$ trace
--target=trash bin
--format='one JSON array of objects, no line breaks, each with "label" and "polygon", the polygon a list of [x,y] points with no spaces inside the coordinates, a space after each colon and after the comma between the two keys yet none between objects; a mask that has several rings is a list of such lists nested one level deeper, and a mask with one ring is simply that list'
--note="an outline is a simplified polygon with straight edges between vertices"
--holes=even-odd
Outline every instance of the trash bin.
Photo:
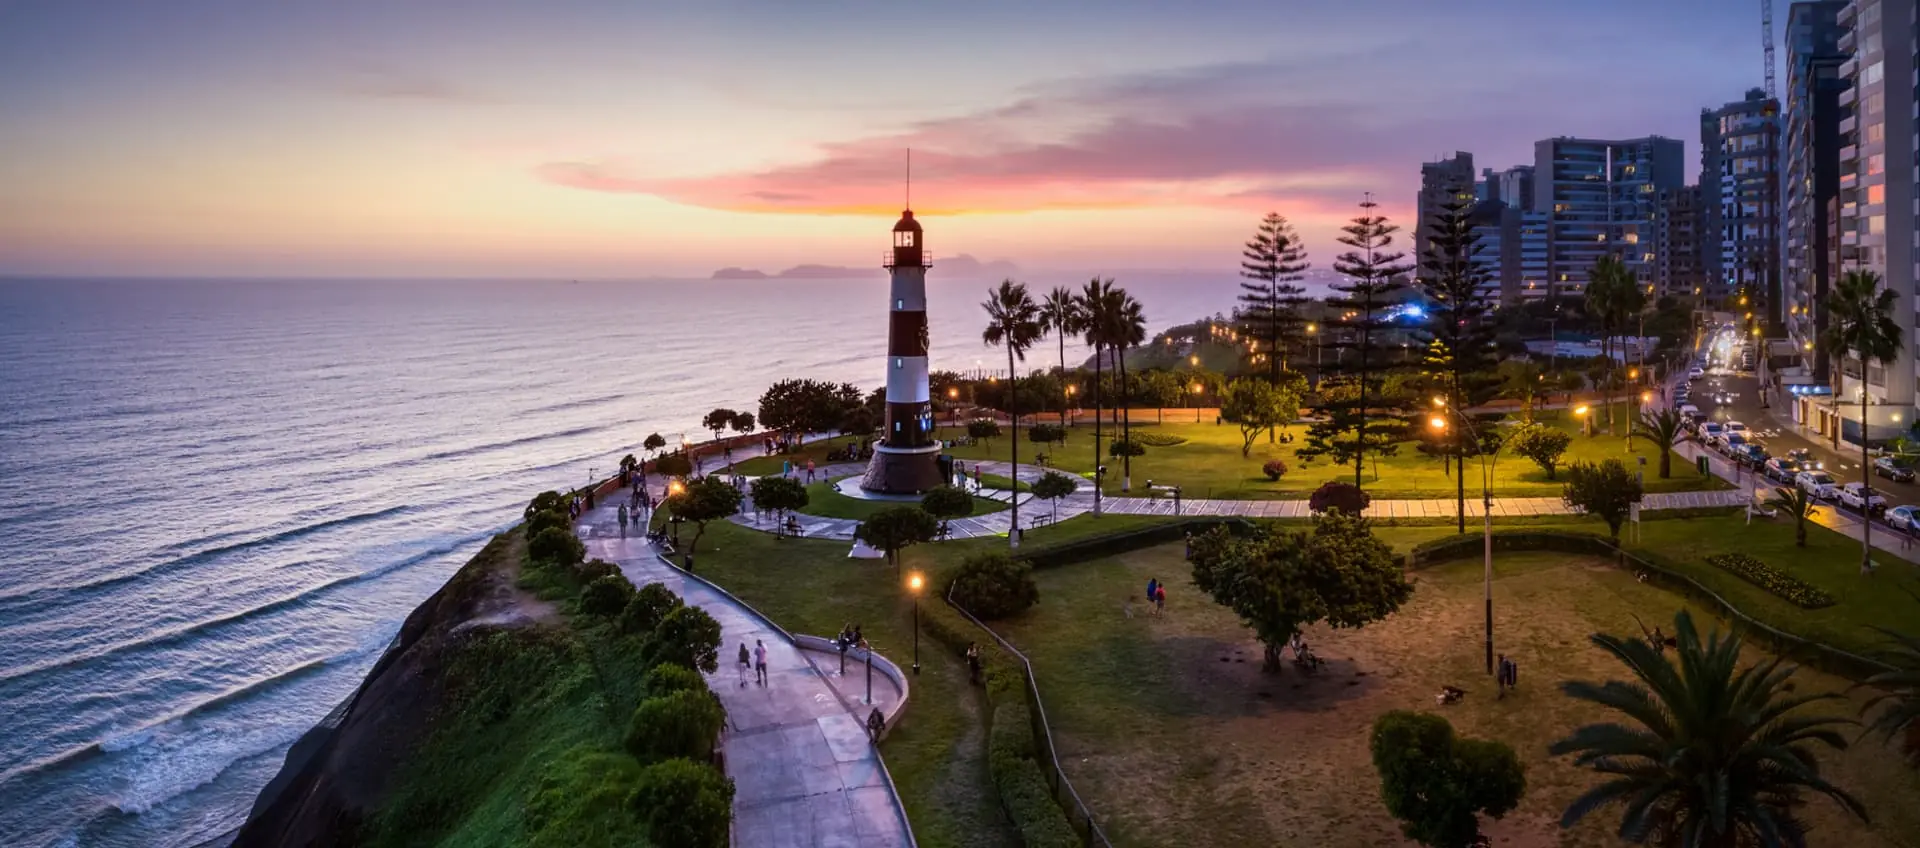
[{"label": "trash bin", "polygon": [[1697,469],[1700,475],[1705,476],[1710,475],[1710,463],[1709,458],[1705,455],[1696,456],[1696,461]]}]

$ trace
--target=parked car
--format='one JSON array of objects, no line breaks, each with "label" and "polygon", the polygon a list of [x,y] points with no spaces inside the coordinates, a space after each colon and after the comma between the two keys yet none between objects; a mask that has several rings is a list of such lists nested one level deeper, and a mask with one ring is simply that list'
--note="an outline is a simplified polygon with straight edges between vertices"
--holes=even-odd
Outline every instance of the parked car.
[{"label": "parked car", "polygon": [[1836,496],[1837,488],[1835,480],[1832,476],[1823,470],[1817,469],[1800,471],[1795,477],[1795,485],[1811,496],[1818,499],[1831,499]]},{"label": "parked car", "polygon": [[1697,366],[1689,369],[1688,374],[1688,380],[1697,379],[1705,375],[1705,371],[1701,368]]},{"label": "parked car", "polygon": [[1766,477],[1781,483],[1793,483],[1796,476],[1803,468],[1800,462],[1790,457],[1772,457],[1766,461],[1762,470]]},{"label": "parked car", "polygon": [[1761,469],[1769,459],[1770,456],[1763,443],[1756,441],[1751,441],[1732,452],[1732,458],[1741,465],[1757,470]]},{"label": "parked car", "polygon": [[1912,463],[1904,457],[1890,456],[1882,456],[1873,461],[1873,470],[1876,475],[1898,482],[1914,482],[1916,475]]},{"label": "parked car", "polygon": [[1681,415],[1688,418],[1698,418],[1701,414],[1698,407],[1692,404],[1682,401],[1677,409]]},{"label": "parked car", "polygon": [[1745,436],[1748,434],[1748,428],[1744,423],[1737,421],[1728,421],[1725,425],[1726,430],[1730,433]]},{"label": "parked car", "polygon": [[1916,529],[1916,525],[1920,525],[1920,508],[1912,505],[1904,505],[1891,508],[1885,512],[1884,519],[1889,525],[1896,529],[1910,531]]},{"label": "parked car", "polygon": [[1716,446],[1725,432],[1721,422],[1709,421],[1701,424],[1699,432],[1702,439],[1710,447]]},{"label": "parked car", "polygon": [[1870,515],[1876,515],[1886,510],[1888,503],[1885,497],[1875,490],[1870,489],[1864,483],[1852,482],[1840,487],[1837,498],[1841,504],[1850,508],[1864,512]]},{"label": "parked car", "polygon": [[1720,451],[1731,459],[1737,460],[1744,451],[1749,443],[1748,439],[1741,433],[1728,431],[1723,433],[1719,438],[1718,447]]}]

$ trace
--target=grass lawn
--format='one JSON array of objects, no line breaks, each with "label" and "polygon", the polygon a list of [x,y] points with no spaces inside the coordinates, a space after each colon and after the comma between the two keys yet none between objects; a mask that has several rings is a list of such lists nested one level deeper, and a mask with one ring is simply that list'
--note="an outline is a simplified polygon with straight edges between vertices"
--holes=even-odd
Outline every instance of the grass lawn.
[{"label": "grass lawn", "polygon": [[[1886,645],[1876,626],[1912,633],[1920,605],[1907,591],[1920,593],[1920,570],[1882,554],[1883,568],[1870,578],[1858,574],[1859,541],[1810,523],[1807,548],[1796,547],[1791,522],[1756,518],[1750,526],[1741,513],[1723,515],[1665,518],[1643,521],[1640,540],[1627,547],[1654,552],[1749,615],[1779,629],[1856,653],[1869,654]],[[1736,551],[1749,554],[1827,592],[1838,601],[1833,606],[1807,611],[1705,562],[1709,555]],[[1380,526],[1376,533],[1403,551],[1423,541],[1455,535],[1452,527],[1414,526]],[[1597,519],[1543,517],[1526,522],[1526,526],[1606,534],[1606,526]],[[1496,553],[1496,571],[1511,554]],[[1497,521],[1496,527],[1516,526],[1520,521]]]},{"label": "grass lawn", "polygon": [[810,442],[792,453],[769,456],[758,456],[740,459],[732,465],[737,473],[748,476],[762,476],[781,473],[784,461],[789,461],[803,469],[809,459],[814,461],[817,467],[829,464],[827,457],[828,452],[844,449],[850,442],[856,448],[859,443],[858,437],[844,437]]},{"label": "grass lawn", "polygon": [[1018,482],[1010,478],[998,475],[982,473],[977,477],[982,486],[989,489],[1010,490],[1018,492],[1027,492],[1031,489],[1030,485],[1024,482]]},{"label": "grass lawn", "polygon": [[[817,482],[807,486],[808,505],[799,511],[804,514],[832,518],[864,520],[880,510],[895,506],[911,505],[901,501],[865,500],[849,497],[840,493],[833,488],[833,483],[842,478],[831,481]],[[975,496],[972,515],[977,516],[1008,509],[1008,504]]]},{"label": "grass lawn", "polygon": [[[1293,444],[1269,444],[1264,437],[1257,440],[1247,456],[1241,456],[1242,439],[1236,427],[1207,420],[1197,425],[1174,414],[1163,424],[1136,420],[1133,429],[1185,438],[1187,442],[1169,447],[1147,447],[1145,456],[1133,458],[1132,481],[1137,488],[1147,481],[1183,486],[1187,497],[1231,499],[1303,498],[1326,481],[1353,482],[1353,466],[1300,460],[1295,449],[1304,445],[1305,425],[1292,426]],[[1570,415],[1543,410],[1539,420],[1575,434],[1561,465],[1619,457],[1633,467],[1637,457],[1647,457],[1646,489],[1651,493],[1726,488],[1717,478],[1700,476],[1685,460],[1674,454],[1671,479],[1658,479],[1658,452],[1645,438],[1633,439],[1634,451],[1628,452],[1624,437],[1580,435],[1578,422]],[[1456,482],[1446,472],[1441,459],[1418,452],[1414,442],[1401,443],[1395,455],[1369,458],[1365,488],[1378,498],[1434,498],[1454,495]],[[1537,465],[1520,457],[1501,455],[1494,466],[1493,487],[1495,496],[1559,496],[1563,482],[1549,479]],[[1070,440],[1049,450],[1051,467],[1086,475],[1094,470],[1091,426],[1085,423],[1068,429]],[[1005,437],[949,451],[961,459],[1008,459]],[[1109,458],[1105,492],[1120,495],[1122,462]],[[1260,469],[1269,458],[1285,461],[1291,470],[1278,481],[1269,481]],[[1468,459],[1468,494],[1478,494],[1480,479],[1477,459]],[[948,428],[937,436],[952,439],[964,432]],[[1626,406],[1617,404],[1617,420],[1625,422]],[[1135,417],[1150,419],[1152,412],[1135,411]],[[1029,456],[1026,443],[1022,445],[1023,456]]]},{"label": "grass lawn", "polygon": [[[1483,672],[1480,563],[1466,560],[1421,571],[1410,603],[1389,620],[1357,630],[1310,629],[1307,639],[1331,665],[1316,676],[1260,673],[1260,648],[1230,612],[1206,599],[1194,586],[1177,544],[1038,572],[1041,603],[1002,629],[1032,657],[1067,772],[1110,836],[1119,845],[1406,846],[1381,802],[1367,747],[1368,730],[1378,714],[1393,709],[1439,711],[1467,736],[1498,739],[1514,746],[1528,767],[1528,792],[1518,810],[1487,828],[1498,846],[1617,846],[1605,810],[1570,832],[1556,823],[1567,802],[1594,783],[1594,776],[1546,753],[1546,745],[1604,713],[1559,694],[1562,679],[1621,679],[1626,670],[1585,642],[1591,632],[1638,633],[1632,616],[1667,625],[1683,601],[1603,563],[1554,553],[1503,556],[1495,589],[1498,649],[1518,658],[1521,689],[1498,701]],[[1860,796],[1875,818],[1871,827],[1852,821],[1828,802],[1815,801],[1806,809],[1817,845],[1910,846],[1920,839],[1920,806],[1910,802],[1920,783],[1892,752],[1871,741],[1824,759],[1827,776]],[[1123,617],[1122,606],[1152,576],[1171,583],[1165,618]],[[1794,678],[1800,691],[1843,691],[1848,682],[1803,669]],[[1443,683],[1469,690],[1463,702],[1442,708],[1432,698]],[[1851,716],[1861,698],[1830,706]]]}]

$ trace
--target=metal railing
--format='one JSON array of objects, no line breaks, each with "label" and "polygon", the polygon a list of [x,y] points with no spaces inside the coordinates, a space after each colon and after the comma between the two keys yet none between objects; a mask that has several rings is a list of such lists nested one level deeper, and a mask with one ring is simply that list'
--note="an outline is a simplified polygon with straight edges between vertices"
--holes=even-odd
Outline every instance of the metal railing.
[{"label": "metal railing", "polygon": [[1033,730],[1038,756],[1036,760],[1040,765],[1054,799],[1061,807],[1069,824],[1087,845],[1097,848],[1112,848],[1112,844],[1098,825],[1088,807],[1071,784],[1058,759],[1054,740],[1037,685],[1037,681],[1029,658],[1007,640],[953,600],[950,585],[945,597],[948,605],[995,640],[998,646],[1021,661],[1026,686],[1025,691],[1034,725]]}]

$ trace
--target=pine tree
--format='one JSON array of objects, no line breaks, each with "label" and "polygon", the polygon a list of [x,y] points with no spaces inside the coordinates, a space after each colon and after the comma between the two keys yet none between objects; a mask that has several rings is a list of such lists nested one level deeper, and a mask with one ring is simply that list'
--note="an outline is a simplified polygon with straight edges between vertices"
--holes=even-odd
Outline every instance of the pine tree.
[{"label": "pine tree", "polygon": [[1361,212],[1345,227],[1339,241],[1352,249],[1339,255],[1333,268],[1349,279],[1331,286],[1337,294],[1326,301],[1331,310],[1353,316],[1343,320],[1337,339],[1324,345],[1353,352],[1353,356],[1343,356],[1335,369],[1351,378],[1352,391],[1321,391],[1320,407],[1324,419],[1309,428],[1301,454],[1311,456],[1330,455],[1335,463],[1354,463],[1356,486],[1363,482],[1365,454],[1392,455],[1404,436],[1405,421],[1382,403],[1384,377],[1394,366],[1386,357],[1383,343],[1391,328],[1389,310],[1396,305],[1391,296],[1404,286],[1399,277],[1413,268],[1403,263],[1405,254],[1390,250],[1397,227],[1376,211],[1378,206],[1369,195],[1359,204]]},{"label": "pine tree", "polygon": [[1278,385],[1287,365],[1287,354],[1298,338],[1303,322],[1300,309],[1309,301],[1299,283],[1309,266],[1304,246],[1289,222],[1278,213],[1269,213],[1261,222],[1254,237],[1244,247],[1241,276],[1251,282],[1242,282],[1235,317],[1240,335],[1254,344],[1253,349],[1240,352],[1248,373],[1259,373],[1260,356],[1264,353],[1268,367],[1264,370],[1272,384]]},{"label": "pine tree", "polygon": [[1483,447],[1475,437],[1486,435],[1495,424],[1489,417],[1480,416],[1471,430],[1459,423],[1467,410],[1494,399],[1502,381],[1495,375],[1494,336],[1486,287],[1490,277],[1480,256],[1480,238],[1472,223],[1475,202],[1471,193],[1455,186],[1431,222],[1418,282],[1428,302],[1426,326],[1416,335],[1425,349],[1425,365],[1443,402],[1459,415],[1447,415],[1448,427],[1440,444],[1459,472],[1456,481],[1459,531],[1464,533],[1465,457],[1477,455]]}]

